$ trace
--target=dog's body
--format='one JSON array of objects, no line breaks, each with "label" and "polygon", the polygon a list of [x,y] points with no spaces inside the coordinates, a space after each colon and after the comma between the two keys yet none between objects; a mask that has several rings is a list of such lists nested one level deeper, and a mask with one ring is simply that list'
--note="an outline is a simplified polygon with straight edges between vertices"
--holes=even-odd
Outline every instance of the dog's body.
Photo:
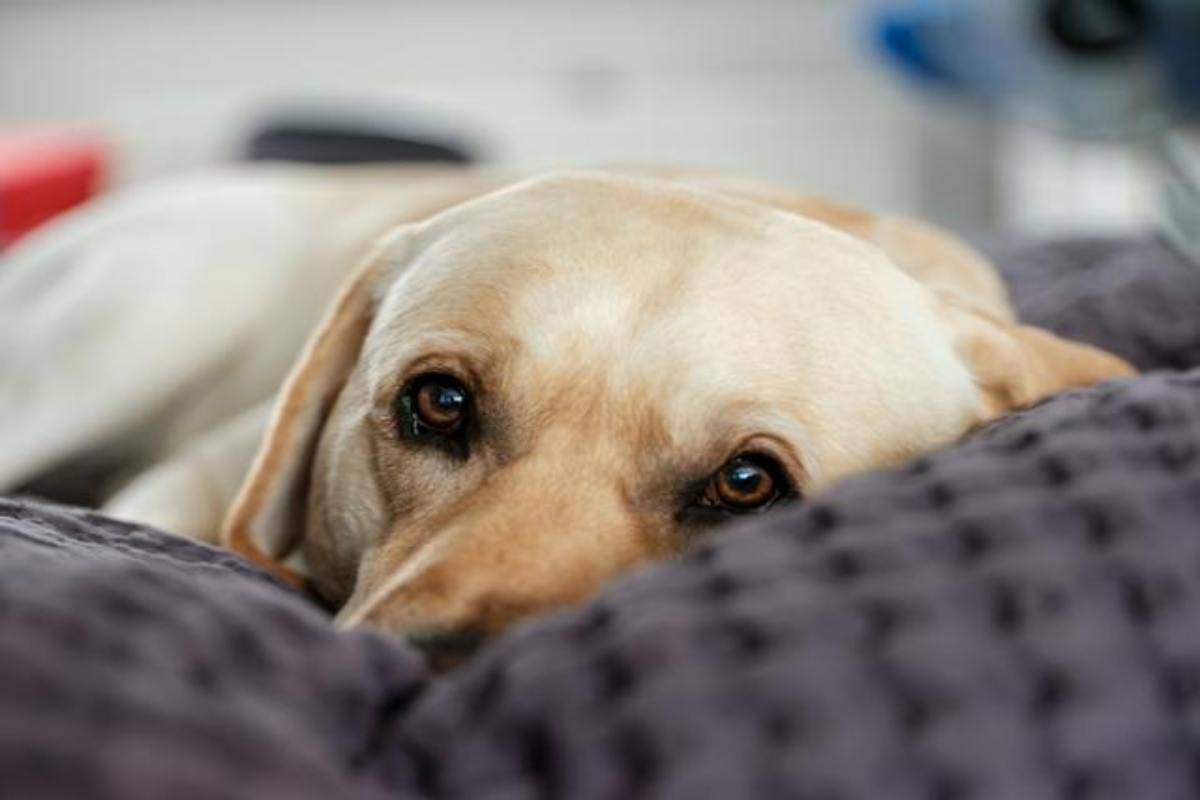
[{"label": "dog's body", "polygon": [[95,202],[31,236],[0,259],[0,482],[0,490],[9,489],[65,460],[116,447],[133,470],[156,464],[248,407],[273,397],[294,359],[342,281],[374,241],[397,224],[422,217],[501,183],[501,179],[468,172],[410,168],[321,170],[262,166],[228,169],[114,194]]},{"label": "dog's body", "polygon": [[[518,182],[474,172],[234,173],[201,188],[95,212],[33,243],[0,270],[0,356],[19,366],[0,375],[5,448],[0,488],[63,457],[144,427],[143,462],[173,456],[112,501],[116,511],[210,540],[225,516],[222,543],[286,575],[279,559],[299,551],[309,579],[343,619],[412,632],[489,634],[530,611],[579,599],[623,567],[678,551],[715,517],[818,491],[846,475],[888,465],[950,442],[975,425],[1055,391],[1132,371],[1116,357],[1016,324],[1000,282],[986,261],[949,235],[912,221],[879,218],[772,188],[710,175],[581,173]],[[82,281],[112,294],[110,280],[130,268],[185,305],[121,321],[94,298],[63,297],[63,287]],[[315,314],[344,278],[344,289],[289,377],[273,413],[253,408],[271,395]],[[83,347],[68,342],[62,323],[99,309]],[[81,384],[96,388],[95,407],[64,427]],[[165,341],[162,359],[128,352],[131,344]],[[217,429],[182,450],[164,445]],[[150,380],[114,382],[112,369]]]}]

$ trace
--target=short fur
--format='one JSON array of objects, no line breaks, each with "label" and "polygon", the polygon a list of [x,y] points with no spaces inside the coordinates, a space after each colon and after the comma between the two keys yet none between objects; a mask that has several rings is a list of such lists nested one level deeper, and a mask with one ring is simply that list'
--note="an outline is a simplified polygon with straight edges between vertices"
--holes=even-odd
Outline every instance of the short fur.
[{"label": "short fur", "polygon": [[[962,242],[922,222],[877,216],[754,182],[666,169],[563,173],[520,181],[487,172],[428,169],[302,169],[259,166],[144,190],[96,204],[5,254],[0,293],[0,491],[62,460],[122,443],[134,467],[154,467],[109,501],[110,512],[225,545],[293,582],[311,585],[348,625],[368,624],[399,632],[489,634],[532,612],[580,600],[624,568],[678,552],[708,530],[686,509],[697,488],[731,456],[748,448],[772,454],[806,497],[846,476],[895,464],[953,441],[976,425],[1063,389],[1133,373],[1115,356],[1018,324],[992,266]],[[409,377],[431,369],[458,374],[475,394],[479,430],[464,462],[398,437],[394,401]],[[284,381],[287,365],[314,324],[317,329]],[[339,282],[344,285],[320,325],[315,318]]]},{"label": "short fur", "polygon": [[[722,179],[579,173],[535,178],[467,202],[393,234],[361,264],[289,378],[254,466],[226,521],[222,542],[262,564],[277,565],[294,549],[302,553],[308,577],[348,625],[365,623],[391,630],[494,633],[526,614],[583,599],[619,570],[678,551],[701,532],[680,513],[681,494],[750,443],[776,454],[806,496],[850,474],[894,464],[954,440],[974,425],[1063,389],[1133,372],[1115,356],[1016,324],[1000,282],[986,262],[961,242],[920,223],[875,217],[772,189]],[[431,368],[462,375],[477,394],[482,430],[470,459],[461,464],[398,439],[392,407],[407,378]]]}]

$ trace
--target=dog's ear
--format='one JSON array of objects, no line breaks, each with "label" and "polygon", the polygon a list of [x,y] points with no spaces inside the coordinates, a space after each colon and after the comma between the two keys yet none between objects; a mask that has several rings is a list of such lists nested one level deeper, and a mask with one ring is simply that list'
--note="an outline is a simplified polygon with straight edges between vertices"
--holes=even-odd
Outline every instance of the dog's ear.
[{"label": "dog's ear", "polygon": [[1136,371],[1124,360],[1096,347],[1064,339],[1039,328],[1022,325],[984,313],[969,307],[953,296],[941,295],[943,316],[951,331],[957,353],[966,363],[983,395],[982,421],[1031,404],[1056,393],[1109,379],[1134,375]]},{"label": "dog's ear", "polygon": [[225,518],[221,536],[221,544],[293,584],[301,584],[302,577],[282,565],[282,560],[292,551],[302,536],[310,472],[323,425],[357,360],[374,315],[374,290],[384,267],[378,255],[382,247],[365,260],[343,286],[326,315],[294,365],[276,401],[267,432],[249,472]]}]

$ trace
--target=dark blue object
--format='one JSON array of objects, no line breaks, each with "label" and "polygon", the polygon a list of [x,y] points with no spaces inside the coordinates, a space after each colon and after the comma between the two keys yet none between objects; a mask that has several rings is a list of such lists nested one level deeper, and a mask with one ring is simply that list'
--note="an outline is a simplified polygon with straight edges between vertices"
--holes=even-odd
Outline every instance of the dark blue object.
[{"label": "dark blue object", "polygon": [[874,41],[884,58],[907,75],[920,81],[943,89],[960,90],[964,88],[962,81],[943,63],[939,60],[930,47],[930,31],[934,24],[933,15],[928,8],[910,6],[904,8],[890,9],[880,12],[873,22]]}]

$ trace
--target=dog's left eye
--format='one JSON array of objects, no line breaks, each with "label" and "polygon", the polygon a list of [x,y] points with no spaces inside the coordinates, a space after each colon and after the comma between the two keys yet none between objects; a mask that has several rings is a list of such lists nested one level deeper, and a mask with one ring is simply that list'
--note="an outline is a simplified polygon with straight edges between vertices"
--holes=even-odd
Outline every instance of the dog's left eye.
[{"label": "dog's left eye", "polygon": [[711,476],[700,499],[700,506],[735,513],[742,513],[765,510],[792,491],[783,468],[775,459],[760,453],[746,453],[733,457]]},{"label": "dog's left eye", "polygon": [[471,407],[471,396],[465,386],[455,377],[440,373],[428,373],[416,377],[407,384],[400,394],[397,411],[402,434],[413,439],[423,439],[432,437],[445,439],[457,437],[464,432],[470,419]]}]

